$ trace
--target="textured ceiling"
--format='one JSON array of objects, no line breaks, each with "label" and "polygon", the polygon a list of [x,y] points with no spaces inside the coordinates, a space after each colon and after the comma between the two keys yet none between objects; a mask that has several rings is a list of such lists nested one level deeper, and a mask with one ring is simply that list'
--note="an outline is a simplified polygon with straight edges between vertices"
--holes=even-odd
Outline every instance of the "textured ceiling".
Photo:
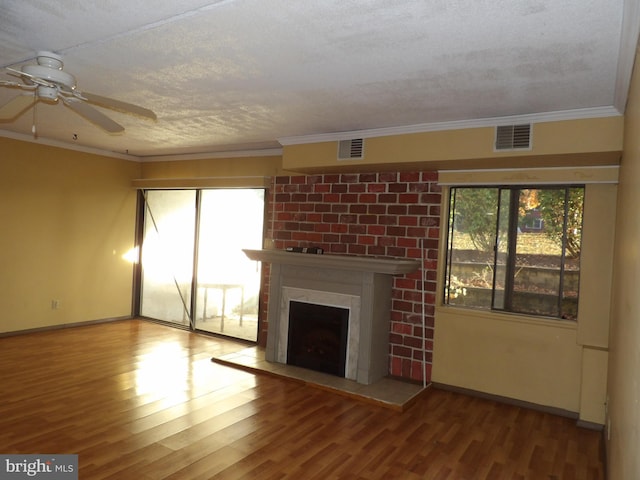
[{"label": "textured ceiling", "polygon": [[[0,123],[0,135],[29,138],[35,118],[38,141],[56,141],[143,157],[278,148],[284,143],[378,129],[425,130],[503,121],[504,117],[573,118],[623,113],[638,35],[638,0],[370,0],[364,1],[212,0],[69,0],[61,3],[47,0],[1,0],[0,5],[0,67],[31,64],[38,50],[49,50],[64,56],[64,70],[76,76],[78,89],[140,105],[156,111],[157,122],[105,109],[101,110],[126,128],[124,134],[107,134],[64,106],[41,103],[12,121]],[[16,89],[1,87],[0,105],[17,95]],[[17,80],[2,73],[0,80]]]}]

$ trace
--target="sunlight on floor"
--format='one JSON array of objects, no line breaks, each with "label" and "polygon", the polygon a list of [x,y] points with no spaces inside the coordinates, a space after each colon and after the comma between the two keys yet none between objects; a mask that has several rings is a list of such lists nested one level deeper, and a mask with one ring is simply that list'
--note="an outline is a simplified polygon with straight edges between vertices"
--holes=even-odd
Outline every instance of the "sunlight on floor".
[{"label": "sunlight on floor", "polygon": [[135,372],[136,394],[141,395],[147,395],[152,394],[159,397],[169,397],[179,394],[183,396],[185,391],[189,390],[189,384],[191,380],[190,363],[185,350],[177,341],[156,345],[152,351],[141,356]]}]

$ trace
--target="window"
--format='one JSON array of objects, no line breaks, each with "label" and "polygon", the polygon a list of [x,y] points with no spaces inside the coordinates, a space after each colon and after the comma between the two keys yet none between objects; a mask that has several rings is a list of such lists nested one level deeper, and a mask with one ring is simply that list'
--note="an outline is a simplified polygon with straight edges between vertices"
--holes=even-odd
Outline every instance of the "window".
[{"label": "window", "polygon": [[584,187],[546,187],[452,187],[450,191],[444,304],[575,320],[577,316],[579,275]]}]

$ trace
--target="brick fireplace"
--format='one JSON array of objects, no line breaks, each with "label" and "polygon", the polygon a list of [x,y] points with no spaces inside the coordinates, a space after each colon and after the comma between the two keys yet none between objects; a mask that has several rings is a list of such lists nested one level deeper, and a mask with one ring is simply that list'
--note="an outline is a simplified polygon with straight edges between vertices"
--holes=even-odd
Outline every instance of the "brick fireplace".
[{"label": "brick fireplace", "polygon": [[[424,269],[411,273],[392,276],[391,307],[389,317],[388,374],[417,381],[423,381],[423,359],[427,364],[426,375],[429,382],[433,332],[433,318],[436,290],[441,195],[437,180],[437,172],[417,172],[413,171],[283,176],[274,177],[269,195],[266,236],[272,248],[282,250],[288,247],[322,247],[326,254],[368,256],[380,256],[422,261]],[[262,297],[260,342],[265,346],[268,334],[267,313],[271,303],[269,296],[270,266],[266,263],[263,269],[264,287]],[[423,332],[423,314],[426,328]]]}]

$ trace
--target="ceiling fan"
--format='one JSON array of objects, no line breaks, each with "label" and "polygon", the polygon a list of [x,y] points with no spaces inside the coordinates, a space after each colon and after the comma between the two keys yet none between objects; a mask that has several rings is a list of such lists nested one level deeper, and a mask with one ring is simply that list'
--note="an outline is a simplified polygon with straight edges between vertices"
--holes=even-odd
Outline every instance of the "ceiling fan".
[{"label": "ceiling fan", "polygon": [[0,107],[0,121],[14,119],[30,107],[34,107],[38,99],[50,103],[55,103],[59,100],[72,110],[111,134],[123,132],[125,128],[89,104],[93,104],[120,112],[133,114],[155,120],[157,117],[153,111],[139,106],[102,96],[76,90],[76,81],[74,76],[62,70],[63,64],[61,55],[46,51],[37,52],[37,65],[25,65],[19,70],[6,66],[9,75],[20,77],[22,82],[0,80],[0,86],[15,88],[32,92],[19,95]]}]

